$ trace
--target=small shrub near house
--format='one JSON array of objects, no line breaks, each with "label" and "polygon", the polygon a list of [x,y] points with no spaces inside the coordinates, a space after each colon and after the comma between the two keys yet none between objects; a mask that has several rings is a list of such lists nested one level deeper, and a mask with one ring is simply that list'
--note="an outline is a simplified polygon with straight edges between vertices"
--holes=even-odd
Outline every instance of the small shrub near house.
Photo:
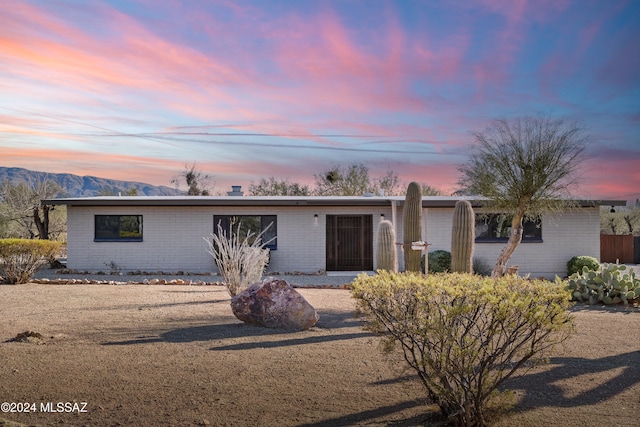
[{"label": "small shrub near house", "polygon": [[567,276],[570,276],[576,273],[582,272],[584,267],[591,271],[596,271],[600,269],[600,265],[599,261],[595,258],[590,256],[575,256],[567,262]]},{"label": "small shrub near house", "polygon": [[[439,273],[450,272],[451,266],[451,254],[449,251],[441,250],[436,250],[428,253],[428,273]],[[424,255],[422,259],[421,271],[424,271]]]},{"label": "small shrub near house", "polygon": [[509,406],[510,392],[497,390],[499,386],[517,371],[542,360],[546,350],[567,338],[572,330],[572,318],[568,311],[570,295],[566,290],[566,283],[523,279],[516,276],[490,278],[467,274],[439,274],[424,276],[419,274],[380,272],[375,276],[360,275],[352,284],[352,294],[357,301],[358,312],[366,318],[365,328],[383,337],[383,351],[390,352],[399,347],[404,360],[418,375],[426,390],[429,399],[439,407],[442,415],[458,425],[481,426]]},{"label": "small shrub near house", "polygon": [[0,274],[2,282],[12,284],[20,284],[30,281],[38,270],[49,263],[56,255],[60,249],[62,243],[48,240],[12,239],[0,239]]},{"label": "small shrub near house", "polygon": [[572,296],[574,300],[591,304],[621,304],[628,305],[630,301],[634,301],[640,299],[640,280],[635,275],[635,271],[631,269],[627,272],[627,266],[614,264],[605,263],[596,271],[592,271],[585,265],[582,271],[575,273],[568,278],[568,289],[572,292]]}]

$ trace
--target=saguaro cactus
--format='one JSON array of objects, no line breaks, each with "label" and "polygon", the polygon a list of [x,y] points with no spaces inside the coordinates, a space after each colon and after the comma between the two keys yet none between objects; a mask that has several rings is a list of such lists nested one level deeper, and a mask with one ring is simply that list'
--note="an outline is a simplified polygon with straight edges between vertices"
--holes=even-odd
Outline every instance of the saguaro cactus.
[{"label": "saguaro cactus", "polygon": [[403,246],[405,271],[421,272],[421,251],[416,251],[411,249],[411,242],[420,241],[422,237],[422,192],[420,184],[412,181],[408,186],[405,199],[404,211],[403,234]]},{"label": "saguaro cactus", "polygon": [[397,272],[398,261],[397,258],[396,241],[394,227],[390,220],[384,220],[379,223],[378,230],[378,238],[376,262],[378,270],[386,270],[392,272]]},{"label": "saguaro cactus", "polygon": [[453,216],[451,247],[451,268],[452,272],[469,273],[473,273],[473,256],[475,237],[475,216],[471,203],[465,200],[459,200],[455,206]]}]

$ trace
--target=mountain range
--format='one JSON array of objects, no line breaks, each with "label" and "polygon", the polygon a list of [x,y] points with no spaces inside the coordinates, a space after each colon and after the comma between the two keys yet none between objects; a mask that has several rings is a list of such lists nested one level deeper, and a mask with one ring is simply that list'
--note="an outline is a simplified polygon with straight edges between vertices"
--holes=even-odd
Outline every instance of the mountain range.
[{"label": "mountain range", "polygon": [[134,188],[137,196],[172,196],[185,194],[176,188],[165,186],[157,186],[141,182],[125,181],[102,178],[91,176],[82,176],[66,173],[52,173],[27,170],[29,169],[10,167],[0,167],[0,183],[7,180],[14,185],[22,181],[27,183],[40,181],[46,179],[56,182],[64,191],[57,197],[87,197],[99,195],[115,195],[128,193]]}]

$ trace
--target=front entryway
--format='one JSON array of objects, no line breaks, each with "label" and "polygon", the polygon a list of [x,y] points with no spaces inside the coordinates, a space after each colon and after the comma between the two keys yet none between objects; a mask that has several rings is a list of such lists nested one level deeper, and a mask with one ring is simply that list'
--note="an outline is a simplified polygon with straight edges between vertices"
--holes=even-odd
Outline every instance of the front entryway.
[{"label": "front entryway", "polygon": [[326,257],[326,271],[368,271],[373,270],[373,215],[326,215]]}]

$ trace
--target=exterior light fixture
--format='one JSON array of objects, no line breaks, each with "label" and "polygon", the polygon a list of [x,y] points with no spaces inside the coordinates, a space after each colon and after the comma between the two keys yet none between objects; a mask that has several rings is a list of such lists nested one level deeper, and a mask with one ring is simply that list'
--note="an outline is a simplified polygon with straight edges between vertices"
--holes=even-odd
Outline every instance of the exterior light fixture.
[{"label": "exterior light fixture", "polygon": [[616,211],[614,206],[611,206],[610,213],[615,213]]},{"label": "exterior light fixture", "polygon": [[318,225],[318,218],[319,218],[318,214],[314,214],[314,225]]},{"label": "exterior light fixture", "polygon": [[384,221],[385,219],[385,214],[383,213],[381,214],[380,215],[380,221]]}]

